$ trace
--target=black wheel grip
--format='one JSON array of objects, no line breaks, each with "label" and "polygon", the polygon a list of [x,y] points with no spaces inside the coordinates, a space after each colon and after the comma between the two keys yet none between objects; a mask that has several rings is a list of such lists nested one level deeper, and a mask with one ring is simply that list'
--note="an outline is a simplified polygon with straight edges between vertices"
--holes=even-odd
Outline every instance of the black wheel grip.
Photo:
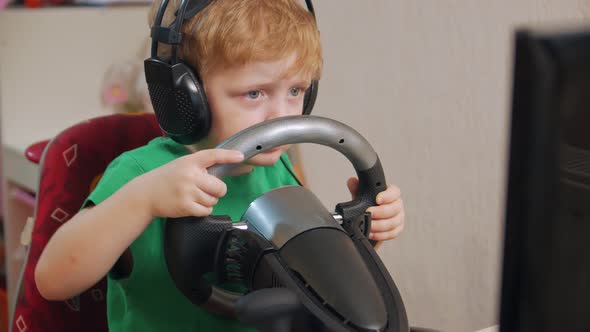
[{"label": "black wheel grip", "polygon": [[164,250],[168,269],[172,279],[181,292],[195,305],[203,305],[209,298],[212,292],[211,285],[202,277],[205,273],[213,271],[214,259],[213,255],[220,237],[224,230],[232,228],[232,220],[227,216],[210,216],[206,217],[194,217],[168,218],[165,225],[165,242]]},{"label": "black wheel grip", "polygon": [[339,214],[347,221],[354,220],[366,212],[367,208],[377,205],[376,198],[377,194],[387,189],[387,186],[382,166],[378,157],[373,167],[363,171],[357,171],[357,175],[359,180],[359,184],[356,198],[350,201],[336,204],[335,212]]}]

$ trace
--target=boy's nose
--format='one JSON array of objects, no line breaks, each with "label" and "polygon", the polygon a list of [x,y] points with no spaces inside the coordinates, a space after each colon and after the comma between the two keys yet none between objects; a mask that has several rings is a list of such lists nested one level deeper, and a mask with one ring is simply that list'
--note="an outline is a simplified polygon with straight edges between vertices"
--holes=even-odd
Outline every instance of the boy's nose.
[{"label": "boy's nose", "polygon": [[268,120],[288,115],[288,102],[285,98],[275,97],[269,104],[269,109],[267,119]]}]

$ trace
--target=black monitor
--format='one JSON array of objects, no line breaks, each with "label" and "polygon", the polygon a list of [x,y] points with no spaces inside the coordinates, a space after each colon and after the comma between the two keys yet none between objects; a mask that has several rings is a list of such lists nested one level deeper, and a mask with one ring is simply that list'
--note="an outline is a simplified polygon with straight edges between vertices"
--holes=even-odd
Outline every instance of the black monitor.
[{"label": "black monitor", "polygon": [[555,32],[522,30],[516,32],[507,203],[505,221],[505,234],[501,297],[500,332],[537,332],[552,331],[575,332],[590,331],[590,29],[584,30]]}]

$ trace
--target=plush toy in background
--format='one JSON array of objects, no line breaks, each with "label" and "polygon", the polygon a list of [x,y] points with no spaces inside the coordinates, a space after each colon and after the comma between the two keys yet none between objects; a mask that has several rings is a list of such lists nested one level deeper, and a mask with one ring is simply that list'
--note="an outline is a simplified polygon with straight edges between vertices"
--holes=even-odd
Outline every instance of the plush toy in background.
[{"label": "plush toy in background", "polygon": [[4,8],[8,7],[10,1],[8,0],[0,0],[0,10],[4,9]]},{"label": "plush toy in background", "polygon": [[147,42],[142,47],[136,59],[130,60],[124,62],[111,64],[107,69],[104,75],[101,90],[101,99],[103,107],[109,108],[116,113],[153,112],[153,108],[150,99],[147,84],[145,80],[143,65],[143,61],[147,56]]}]

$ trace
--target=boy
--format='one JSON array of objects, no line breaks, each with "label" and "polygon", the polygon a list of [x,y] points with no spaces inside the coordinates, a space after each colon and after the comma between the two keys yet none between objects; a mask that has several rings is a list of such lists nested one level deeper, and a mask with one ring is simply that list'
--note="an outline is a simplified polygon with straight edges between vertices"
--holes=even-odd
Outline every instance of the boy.
[{"label": "boy", "polygon": [[[193,305],[177,290],[168,274],[163,255],[162,240],[164,219],[171,217],[225,214],[238,221],[250,202],[268,190],[284,185],[297,185],[290,163],[284,153],[288,147],[277,148],[258,155],[240,168],[240,175],[221,180],[208,174],[206,169],[215,164],[240,162],[244,157],[237,151],[211,149],[219,143],[246,127],[277,117],[301,114],[304,94],[312,79],[319,79],[322,63],[319,35],[312,15],[294,0],[216,0],[184,24],[180,56],[199,72],[208,98],[212,117],[211,128],[206,138],[191,146],[181,145],[168,138],[156,138],[147,145],[124,154],[113,161],[79,213],[61,227],[49,241],[36,267],[35,277],[39,292],[50,300],[67,299],[89,288],[108,273],[107,300],[109,331],[247,331],[238,323],[218,318]],[[392,186],[377,196],[379,206],[368,209],[374,214],[371,238],[379,241],[394,238],[403,228],[404,211],[398,187]],[[163,25],[168,26],[180,1],[170,4]],[[132,262],[131,272],[118,269],[116,263],[126,257]],[[350,178],[348,185],[354,196],[358,181]],[[156,0],[151,14],[152,20],[158,4]]]}]

